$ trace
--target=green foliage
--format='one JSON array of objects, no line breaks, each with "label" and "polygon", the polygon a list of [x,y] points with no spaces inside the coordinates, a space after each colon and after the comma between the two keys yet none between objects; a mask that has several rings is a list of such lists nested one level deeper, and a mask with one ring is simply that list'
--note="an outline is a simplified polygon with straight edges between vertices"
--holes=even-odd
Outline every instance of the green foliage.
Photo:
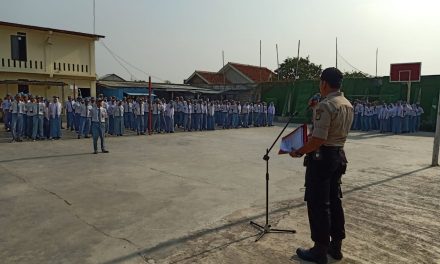
[{"label": "green foliage", "polygon": [[280,68],[274,71],[279,75],[281,80],[292,80],[296,79],[303,80],[316,80],[320,77],[322,70],[322,66],[312,63],[309,59],[309,55],[305,58],[300,57],[298,65],[298,72],[296,71],[297,63],[298,59],[289,57],[285,59],[283,63],[281,63]]},{"label": "green foliage", "polygon": [[366,74],[362,72],[358,71],[353,71],[349,72],[344,72],[344,78],[349,79],[362,78],[366,78],[370,77]]}]

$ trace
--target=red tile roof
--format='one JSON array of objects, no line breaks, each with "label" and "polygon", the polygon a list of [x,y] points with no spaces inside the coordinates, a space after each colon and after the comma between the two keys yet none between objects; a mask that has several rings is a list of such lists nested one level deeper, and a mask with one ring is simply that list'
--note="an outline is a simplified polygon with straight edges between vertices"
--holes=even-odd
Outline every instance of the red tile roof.
[{"label": "red tile roof", "polygon": [[224,74],[222,73],[213,72],[203,71],[196,71],[196,73],[200,75],[203,79],[207,80],[209,84],[224,84],[226,81],[226,84],[229,84],[230,82],[229,80],[224,78]]},{"label": "red tile roof", "polygon": [[[265,67],[261,67],[261,68],[258,66],[248,65],[236,63],[232,63],[230,62],[229,64],[245,75],[252,80],[257,83],[266,82],[271,80],[271,78],[275,76],[275,73]],[[261,72],[261,81],[260,78],[260,70]]]}]

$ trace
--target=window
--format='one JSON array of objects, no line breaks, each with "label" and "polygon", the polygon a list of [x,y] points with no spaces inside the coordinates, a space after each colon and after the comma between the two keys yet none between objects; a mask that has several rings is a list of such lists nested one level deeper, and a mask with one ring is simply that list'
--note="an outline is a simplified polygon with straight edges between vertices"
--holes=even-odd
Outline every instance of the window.
[{"label": "window", "polygon": [[86,72],[88,72],[88,65],[86,65]]},{"label": "window", "polygon": [[43,69],[43,63],[44,62],[40,61],[40,69]]},{"label": "window", "polygon": [[81,72],[84,72],[84,65],[81,65]]},{"label": "window", "polygon": [[29,89],[28,85],[23,85],[19,84],[18,87],[18,93],[22,93],[27,94],[29,93]]},{"label": "window", "polygon": [[58,63],[58,70],[61,71],[61,63]]},{"label": "window", "polygon": [[39,62],[35,61],[35,69],[38,69],[38,63]]},{"label": "window", "polygon": [[11,57],[13,60],[26,61],[27,61],[27,52],[26,41],[26,37],[27,36],[19,34],[21,35],[12,35],[11,38]]},{"label": "window", "polygon": [[31,70],[33,66],[32,61],[31,59],[29,62],[30,69],[31,67]]},{"label": "window", "polygon": [[54,63],[54,67],[53,65],[55,71],[56,69],[57,71],[57,66],[55,61]]},{"label": "window", "polygon": [[79,72],[79,64],[77,64],[77,72]]},{"label": "window", "polygon": [[63,63],[63,71],[66,71],[66,65],[67,64]]},{"label": "window", "polygon": [[70,71],[70,63],[66,64],[68,65],[68,71]]},{"label": "window", "polygon": [[3,57],[2,59],[2,67],[6,66],[5,65],[5,62]]}]

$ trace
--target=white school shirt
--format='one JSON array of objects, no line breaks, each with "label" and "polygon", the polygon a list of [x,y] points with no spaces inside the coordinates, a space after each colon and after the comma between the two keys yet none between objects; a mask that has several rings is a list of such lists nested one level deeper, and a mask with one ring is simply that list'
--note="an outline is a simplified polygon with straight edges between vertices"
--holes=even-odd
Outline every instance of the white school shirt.
[{"label": "white school shirt", "polygon": [[188,114],[188,106],[184,104],[183,106],[182,104],[182,110],[184,114]]},{"label": "white school shirt", "polygon": [[24,103],[21,101],[13,101],[10,108],[10,112],[12,112],[14,114],[23,114],[24,112]]},{"label": "white school shirt", "polygon": [[[105,119],[109,116],[107,116],[107,111],[105,107],[101,106],[102,107],[92,107],[94,108],[90,109],[90,113],[92,118],[92,122],[97,122],[101,121],[101,123],[105,123]],[[100,116],[98,116],[99,112],[100,109]]]},{"label": "white school shirt", "polygon": [[43,102],[38,102],[40,103],[35,103],[34,105],[34,109],[35,115],[42,116],[44,115],[44,111],[45,105]]},{"label": "white school shirt", "polygon": [[61,104],[59,102],[55,103],[56,102],[51,102],[49,106],[49,109],[50,117],[55,118],[57,116],[59,117],[61,114]]},{"label": "white school shirt", "polygon": [[81,104],[81,109],[80,116],[82,117],[86,117],[86,118],[90,117],[90,110],[92,107],[90,104],[86,105],[87,104],[83,104],[82,106]]},{"label": "white school shirt", "polygon": [[74,111],[74,106],[73,108],[75,101],[72,100],[72,101],[67,100],[65,103],[65,108],[68,113],[69,111],[69,113]]},{"label": "white school shirt", "polygon": [[74,111],[76,114],[80,114],[81,112],[81,105],[83,105],[79,102],[75,102],[73,106]]},{"label": "white school shirt", "polygon": [[165,112],[165,114],[166,116],[171,118],[174,117],[174,107],[171,107],[171,105],[167,105]]},{"label": "white school shirt", "polygon": [[124,107],[122,104],[121,106],[115,105],[113,109],[113,115],[116,117],[123,117],[124,115]]}]

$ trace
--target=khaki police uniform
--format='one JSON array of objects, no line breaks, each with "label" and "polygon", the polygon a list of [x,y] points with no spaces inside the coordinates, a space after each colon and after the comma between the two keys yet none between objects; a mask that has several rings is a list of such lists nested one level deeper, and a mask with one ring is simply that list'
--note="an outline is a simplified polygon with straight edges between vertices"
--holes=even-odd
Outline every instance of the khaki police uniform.
[{"label": "khaki police uniform", "polygon": [[313,137],[325,140],[324,144],[317,151],[309,153],[305,158],[306,172],[306,186],[305,199],[307,203],[311,232],[311,236],[313,241],[322,245],[328,245],[330,241],[330,236],[334,240],[341,240],[345,238],[345,232],[344,225],[345,223],[343,210],[341,202],[342,194],[340,186],[342,176],[345,172],[347,162],[343,148],[354,117],[353,107],[349,101],[345,98],[341,92],[332,92],[323,100],[317,106],[316,113],[314,119],[314,128],[312,134]]}]

